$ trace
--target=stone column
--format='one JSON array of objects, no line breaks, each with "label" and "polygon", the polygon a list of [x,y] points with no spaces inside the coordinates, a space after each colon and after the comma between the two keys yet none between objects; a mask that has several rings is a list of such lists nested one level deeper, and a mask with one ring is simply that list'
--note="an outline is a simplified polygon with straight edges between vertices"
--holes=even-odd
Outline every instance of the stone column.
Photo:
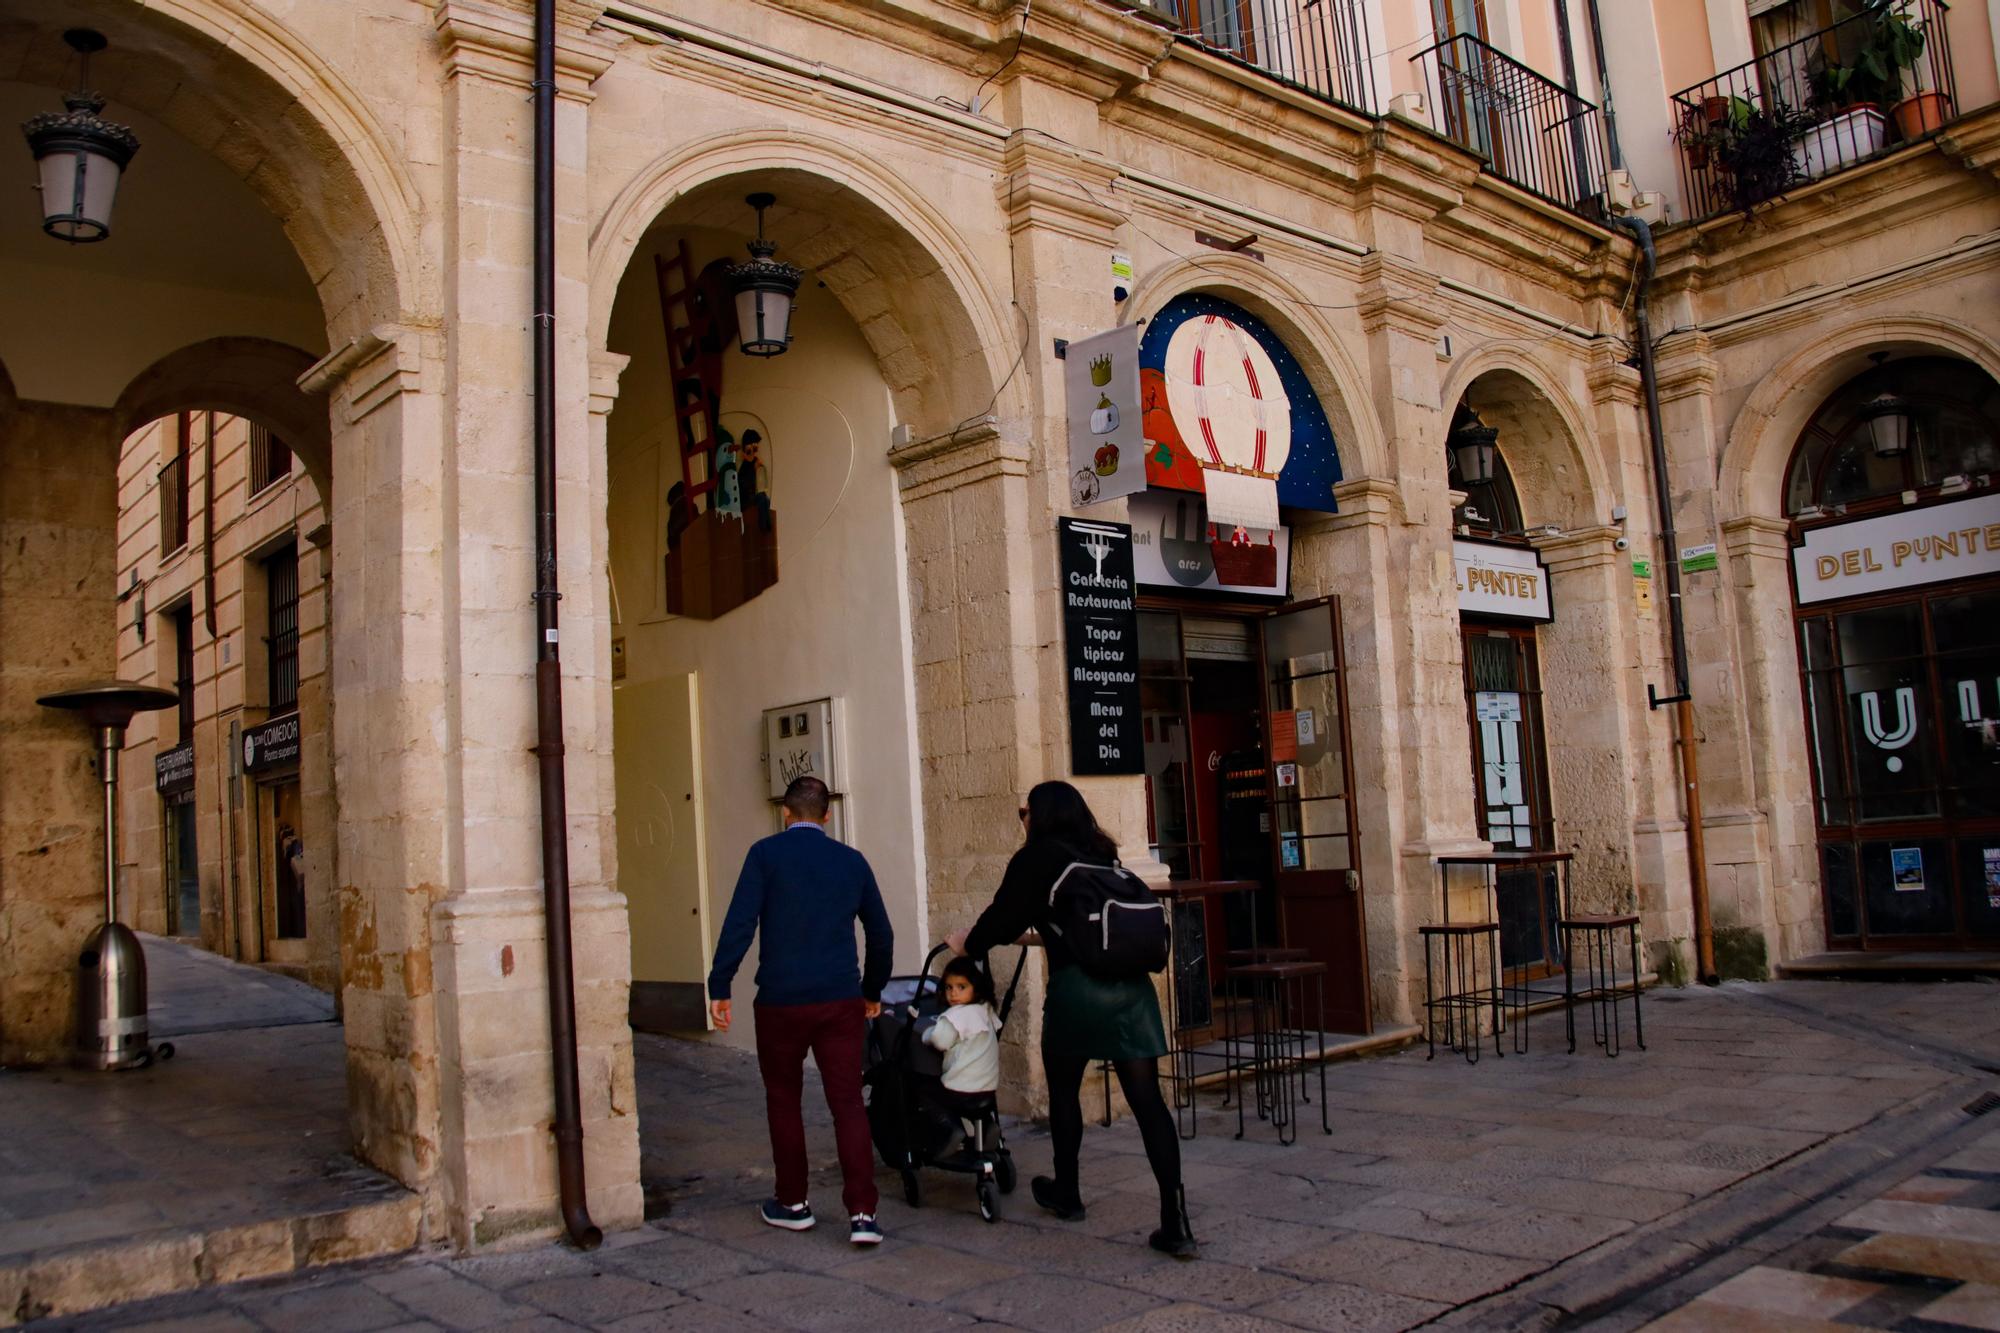
[{"label": "stone column", "polygon": [[1631,743],[1643,711],[1640,654],[1629,608],[1632,592],[1628,563],[1616,549],[1617,527],[1583,528],[1535,543],[1548,564],[1554,619],[1537,632],[1547,757],[1560,849],[1573,850],[1572,893],[1578,911],[1628,911],[1640,907],[1634,837],[1645,758]]},{"label": "stone column", "polygon": [[1764,847],[1769,851],[1771,894],[1765,919],[1775,933],[1776,961],[1821,951],[1826,939],[1811,766],[1812,755],[1801,694],[1798,652],[1793,631],[1790,524],[1782,518],[1748,515],[1723,522],[1722,535],[1729,585],[1736,611],[1736,648],[1743,680],[1760,802],[1767,819]]},{"label": "stone column", "polygon": [[[1435,277],[1404,260],[1380,254],[1363,263],[1360,318],[1369,340],[1371,386],[1385,438],[1398,442],[1386,483],[1393,486],[1400,532],[1387,544],[1378,594],[1388,603],[1381,616],[1396,648],[1396,675],[1378,681],[1380,700],[1356,699],[1355,708],[1375,708],[1385,724],[1379,737],[1356,734],[1356,755],[1399,754],[1402,818],[1394,845],[1399,862],[1392,890],[1400,900],[1404,1000],[1398,1009],[1379,990],[1374,999],[1379,1013],[1410,1013],[1421,998],[1422,968],[1413,933],[1416,924],[1437,918],[1437,856],[1490,851],[1476,829],[1470,740],[1465,711],[1445,437],[1449,405],[1439,406],[1442,389],[1437,342],[1443,321]],[[1353,684],[1367,686],[1358,672]]]},{"label": "stone column", "polygon": [[[443,1218],[458,1245],[475,1246],[554,1229],[557,1188],[535,744],[534,496],[531,359],[532,277],[532,34],[527,7],[450,2],[437,12],[445,66],[446,452],[439,493],[445,552],[443,655],[451,685],[439,723],[453,760],[446,765],[448,873],[430,913],[436,963]],[[604,840],[611,730],[604,550],[604,455],[593,446],[588,407],[586,166],[590,85],[611,59],[586,28],[600,6],[565,5],[559,18],[556,125],[558,562],[564,628],[565,735],[577,1020],[584,1142],[593,1219],[606,1230],[638,1223],[641,1212],[628,1008],[630,957],[623,901],[611,887],[613,851]]]},{"label": "stone column", "polygon": [[[0,922],[0,1066],[66,1060],[74,1026],[74,979],[77,953],[103,917],[102,789],[88,730],[73,716],[40,707],[35,701],[43,694],[115,675],[118,440],[108,411],[33,402],[16,404],[0,378],[0,505],[0,775]],[[128,763],[122,780],[152,787],[153,773]],[[130,891],[120,897],[130,921]]]},{"label": "stone column", "polygon": [[[1706,859],[1718,968],[1726,976],[1760,976],[1766,967],[1775,923],[1766,801],[1758,778],[1757,741],[1750,713],[1750,690],[1736,652],[1740,641],[1736,604],[1726,591],[1735,576],[1732,554],[1724,550],[1714,489],[1724,439],[1714,396],[1718,371],[1706,336],[1697,333],[1679,340],[1660,366],[1660,393],[1679,546],[1718,543],[1719,569],[1683,576],[1683,601],[1697,731]],[[1677,559],[1678,552],[1661,550],[1660,560]]]}]

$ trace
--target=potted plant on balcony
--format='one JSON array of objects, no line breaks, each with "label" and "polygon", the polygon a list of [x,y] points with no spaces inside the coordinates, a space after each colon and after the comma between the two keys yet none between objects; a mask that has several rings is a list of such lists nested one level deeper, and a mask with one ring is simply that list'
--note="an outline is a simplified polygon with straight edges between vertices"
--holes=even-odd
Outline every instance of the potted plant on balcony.
[{"label": "potted plant on balcony", "polygon": [[1686,119],[1676,132],[1676,139],[1692,153],[1698,147],[1704,162],[1712,165],[1719,183],[1728,196],[1734,210],[1749,214],[1756,206],[1780,195],[1803,178],[1794,149],[1800,135],[1814,123],[1811,117],[1773,99],[1767,106],[1742,96],[1730,96],[1719,121],[1710,125],[1706,112]]}]

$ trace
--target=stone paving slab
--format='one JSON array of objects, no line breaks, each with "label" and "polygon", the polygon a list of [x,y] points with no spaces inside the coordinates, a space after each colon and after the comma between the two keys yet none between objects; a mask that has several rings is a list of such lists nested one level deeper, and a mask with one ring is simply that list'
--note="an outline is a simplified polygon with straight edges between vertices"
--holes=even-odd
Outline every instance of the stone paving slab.
[{"label": "stone paving slab", "polygon": [[[1477,1328],[1540,1327],[1565,1307],[1564,1285],[1581,1275],[1636,1310],[1645,1293],[1617,1286],[1643,1260],[1696,1274],[1733,1217],[1785,1216],[1817,1198],[1827,1161],[1886,1167],[1986,1083],[1977,1052],[2000,1027],[2000,989],[1842,985],[1814,982],[1649,994],[1646,1051],[1561,1053],[1559,1014],[1534,1018],[1533,1054],[1466,1063],[1416,1050],[1328,1070],[1330,1136],[1309,1115],[1296,1145],[1280,1147],[1265,1124],[1236,1141],[1234,1115],[1204,1101],[1200,1136],[1182,1146],[1201,1260],[1178,1265],[1145,1249],[1149,1177],[1132,1127],[1086,1130],[1084,1184],[1092,1215],[1081,1226],[1058,1223],[1015,1194],[994,1226],[978,1219],[968,1178],[926,1173],[924,1208],[906,1206],[894,1175],[880,1173],[886,1244],[857,1254],[834,1224],[795,1236],[761,1226],[753,1211],[771,1183],[754,1061],[731,1048],[642,1035],[635,1038],[645,1170],[656,1221],[586,1256],[553,1246],[466,1258],[420,1257],[148,1302],[62,1325],[96,1330],[207,1318],[213,1327],[276,1328],[294,1310],[269,1299],[287,1293],[358,1333],[401,1327],[880,1330],[966,1326],[1081,1329],[1398,1329],[1437,1321]],[[1667,1328],[1818,1327],[1825,1315],[1757,1307],[1760,1292],[1818,1309],[1857,1294],[1828,1327],[1910,1316],[1911,1293],[1975,1328],[2000,1284],[2000,1245],[1977,1240],[1984,1226],[1936,1210],[2000,1215],[2000,1144],[1974,1137],[1944,1145],[1867,1196],[1831,1204],[1811,1260],[1776,1266],[1806,1276],[1743,1282],[1699,1310],[1655,1307],[1615,1326],[1627,1329],[1664,1314]],[[805,1099],[815,1199],[838,1210],[829,1122],[814,1088]],[[1023,1178],[1048,1166],[1046,1134],[1018,1124],[1008,1132]],[[1858,1231],[1855,1220],[1916,1225],[1910,1234]],[[1721,1287],[1758,1262],[1749,1258],[1690,1296]]]},{"label": "stone paving slab", "polygon": [[299,983],[209,955],[184,943],[147,936],[150,989],[158,1036],[173,1033],[177,1055],[144,1069],[104,1075],[57,1068],[0,1072],[0,1325],[194,1288],[403,1252],[417,1240],[419,1209],[415,1195],[346,1155],[345,1051],[330,999]]}]

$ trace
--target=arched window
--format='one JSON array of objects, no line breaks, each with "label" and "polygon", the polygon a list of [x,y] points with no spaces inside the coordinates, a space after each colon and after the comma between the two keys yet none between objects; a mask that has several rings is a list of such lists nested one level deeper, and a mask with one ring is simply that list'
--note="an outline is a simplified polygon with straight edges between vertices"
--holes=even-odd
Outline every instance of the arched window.
[{"label": "arched window", "polygon": [[[1496,447],[1492,452],[1492,474],[1489,480],[1468,484],[1463,476],[1457,451],[1447,445],[1449,488],[1466,493],[1466,499],[1454,514],[1454,526],[1469,528],[1474,535],[1519,536],[1525,528],[1516,489],[1503,453]],[[1477,424],[1477,418],[1462,402],[1454,415],[1452,430],[1453,436],[1469,423]]]},{"label": "arched window", "polygon": [[2000,473],[2000,384],[1974,365],[1945,358],[1918,358],[1881,364],[1849,381],[1823,404],[1801,436],[1789,469],[1785,501],[1788,516],[1845,505],[1848,511],[1898,499],[1904,491],[1933,490],[1949,478]]}]

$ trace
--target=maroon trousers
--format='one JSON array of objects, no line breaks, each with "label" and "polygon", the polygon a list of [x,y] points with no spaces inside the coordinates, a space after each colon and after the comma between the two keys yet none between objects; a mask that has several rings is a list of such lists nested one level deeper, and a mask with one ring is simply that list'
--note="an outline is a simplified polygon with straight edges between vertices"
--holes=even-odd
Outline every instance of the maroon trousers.
[{"label": "maroon trousers", "polygon": [[862,1001],[857,998],[818,1004],[755,1006],[757,1056],[765,1088],[770,1138],[776,1171],[776,1200],[795,1206],[807,1200],[807,1151],[802,1112],[803,1066],[809,1050],[821,1074],[826,1100],[833,1119],[843,1180],[843,1202],[849,1214],[875,1214],[878,1204],[871,1137],[861,1090],[866,1026]]}]

